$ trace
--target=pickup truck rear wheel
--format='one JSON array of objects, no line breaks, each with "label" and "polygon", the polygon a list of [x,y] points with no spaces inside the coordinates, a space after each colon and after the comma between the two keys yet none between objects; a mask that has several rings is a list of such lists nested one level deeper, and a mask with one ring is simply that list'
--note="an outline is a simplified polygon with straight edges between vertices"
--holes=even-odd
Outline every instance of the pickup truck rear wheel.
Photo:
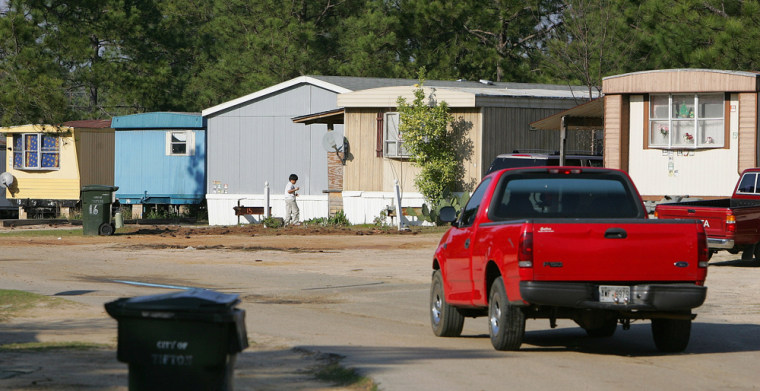
[{"label": "pickup truck rear wheel", "polygon": [[691,319],[652,319],[652,331],[655,344],[658,349],[663,352],[681,352],[687,347],[690,337]]},{"label": "pickup truck rear wheel", "polygon": [[754,260],[756,264],[760,264],[760,242],[759,242],[754,245]]},{"label": "pickup truck rear wheel", "polygon": [[433,274],[430,294],[431,320],[431,325],[435,335],[441,337],[456,337],[460,336],[463,328],[464,318],[456,308],[446,303],[443,286],[443,281],[440,270],[436,270]]},{"label": "pickup truck rear wheel", "polygon": [[488,313],[489,321],[489,331],[490,337],[493,347],[497,350],[519,350],[524,336],[525,328],[525,315],[521,308],[511,305],[506,294],[502,277],[498,277],[491,285]]}]

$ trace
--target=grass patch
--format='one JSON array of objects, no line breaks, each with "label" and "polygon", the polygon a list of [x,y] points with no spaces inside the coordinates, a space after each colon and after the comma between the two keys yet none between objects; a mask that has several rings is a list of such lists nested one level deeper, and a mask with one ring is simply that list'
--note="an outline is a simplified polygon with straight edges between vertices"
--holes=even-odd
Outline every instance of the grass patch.
[{"label": "grass patch", "polygon": [[27,343],[17,343],[2,345],[0,345],[0,351],[9,351],[18,352],[22,351],[33,352],[43,352],[55,350],[85,350],[108,349],[113,347],[106,344],[100,344],[84,342],[29,342]]},{"label": "grass patch", "polygon": [[34,229],[20,230],[14,230],[0,233],[0,236],[5,237],[79,237],[83,236],[83,230],[80,226],[79,228],[65,229],[48,229],[38,230]]},{"label": "grass patch", "polygon": [[0,290],[0,321],[6,320],[15,314],[28,310],[41,305],[52,306],[59,305],[65,303],[65,300],[27,292],[15,290]]},{"label": "grass patch", "polygon": [[331,383],[337,386],[348,387],[355,390],[366,391],[377,391],[378,387],[371,378],[360,375],[355,369],[342,367],[337,359],[331,359],[326,365],[322,365],[314,370],[315,377],[319,380]]}]

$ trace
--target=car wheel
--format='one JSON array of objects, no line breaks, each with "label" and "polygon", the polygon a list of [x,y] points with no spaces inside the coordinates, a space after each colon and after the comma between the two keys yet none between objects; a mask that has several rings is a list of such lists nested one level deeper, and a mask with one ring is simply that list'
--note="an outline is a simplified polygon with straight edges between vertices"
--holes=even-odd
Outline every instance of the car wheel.
[{"label": "car wheel", "polygon": [[441,337],[459,337],[463,328],[464,318],[457,309],[446,302],[443,287],[443,280],[440,270],[436,270],[433,274],[430,295],[430,307],[431,311],[430,316],[432,329],[435,335]]},{"label": "car wheel", "polygon": [[524,336],[525,328],[525,315],[521,308],[511,305],[506,294],[502,277],[498,277],[491,285],[488,311],[489,323],[489,333],[493,347],[497,350],[519,350]]},{"label": "car wheel", "polygon": [[681,352],[687,347],[690,337],[691,319],[652,319],[652,332],[655,344],[658,349],[663,352]]}]

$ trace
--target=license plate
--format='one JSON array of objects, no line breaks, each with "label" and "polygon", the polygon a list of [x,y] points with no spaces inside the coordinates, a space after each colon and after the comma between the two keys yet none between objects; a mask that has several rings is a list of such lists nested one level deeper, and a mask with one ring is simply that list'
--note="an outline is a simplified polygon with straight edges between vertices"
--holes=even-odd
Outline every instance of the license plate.
[{"label": "license plate", "polygon": [[599,286],[599,302],[622,304],[628,304],[630,300],[630,286]]}]

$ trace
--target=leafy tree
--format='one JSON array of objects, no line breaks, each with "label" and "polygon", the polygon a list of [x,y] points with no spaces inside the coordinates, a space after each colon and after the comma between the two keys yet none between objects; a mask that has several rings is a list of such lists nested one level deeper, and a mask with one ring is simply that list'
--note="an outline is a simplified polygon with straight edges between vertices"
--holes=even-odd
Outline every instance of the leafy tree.
[{"label": "leafy tree", "polygon": [[640,9],[641,29],[640,35],[643,49],[651,52],[650,63],[651,69],[686,67],[728,69],[755,71],[760,69],[760,7],[757,0],[736,1],[714,0],[687,0],[676,2],[649,0],[642,3]]},{"label": "leafy tree", "polygon": [[[302,0],[284,2],[276,0],[214,0],[213,5],[213,16],[199,33],[214,38],[202,55],[203,66],[191,81],[189,88],[190,96],[197,96],[202,108],[305,74],[347,74],[361,71],[369,62],[356,53],[357,65],[349,65],[339,56],[346,55],[346,49],[340,49],[337,44],[354,44],[366,48],[365,38],[356,36],[357,30],[369,24],[355,19],[364,12],[364,1]],[[363,73],[367,76],[375,71],[369,70]],[[346,18],[348,22],[340,24]]]},{"label": "leafy tree", "polygon": [[8,126],[31,123],[54,123],[62,121],[69,114],[64,86],[65,74],[56,64],[51,52],[43,49],[38,43],[43,38],[43,32],[39,25],[43,22],[41,13],[25,6],[22,1],[11,0],[0,15],[0,126]]},{"label": "leafy tree", "polygon": [[337,75],[342,75],[366,77],[408,77],[405,68],[407,61],[403,60],[402,52],[405,42],[403,38],[401,20],[398,7],[394,4],[385,0],[368,0],[359,12],[351,12],[345,17],[340,18],[330,34],[334,39],[334,49],[329,50],[329,66],[326,72],[331,72]]},{"label": "leafy tree", "polygon": [[456,148],[458,144],[458,136],[454,128],[450,126],[453,120],[446,101],[436,102],[434,90],[424,88],[425,71],[423,67],[419,74],[419,83],[414,91],[414,100],[410,103],[400,96],[397,101],[399,116],[399,132],[402,137],[402,145],[409,153],[414,164],[420,167],[421,171],[415,179],[415,185],[431,205],[438,205],[445,198],[450,196],[452,192],[460,189],[464,173]]},{"label": "leafy tree", "polygon": [[560,6],[558,0],[464,0],[455,2],[439,0],[407,0],[400,2],[405,36],[409,42],[407,56],[412,59],[411,67],[425,66],[430,72],[429,77],[448,79],[462,78],[472,80],[487,79],[499,81],[531,81],[537,78],[535,71],[538,66],[543,41],[555,26],[552,16],[557,14]]},{"label": "leafy tree", "polygon": [[555,76],[559,82],[571,84],[581,84],[588,87],[589,97],[594,92],[600,93],[604,76],[628,70],[634,50],[633,42],[625,36],[628,32],[620,2],[615,0],[564,0],[562,5],[564,9],[551,38],[547,41],[546,48],[547,52],[544,61],[546,67],[544,71]]}]

